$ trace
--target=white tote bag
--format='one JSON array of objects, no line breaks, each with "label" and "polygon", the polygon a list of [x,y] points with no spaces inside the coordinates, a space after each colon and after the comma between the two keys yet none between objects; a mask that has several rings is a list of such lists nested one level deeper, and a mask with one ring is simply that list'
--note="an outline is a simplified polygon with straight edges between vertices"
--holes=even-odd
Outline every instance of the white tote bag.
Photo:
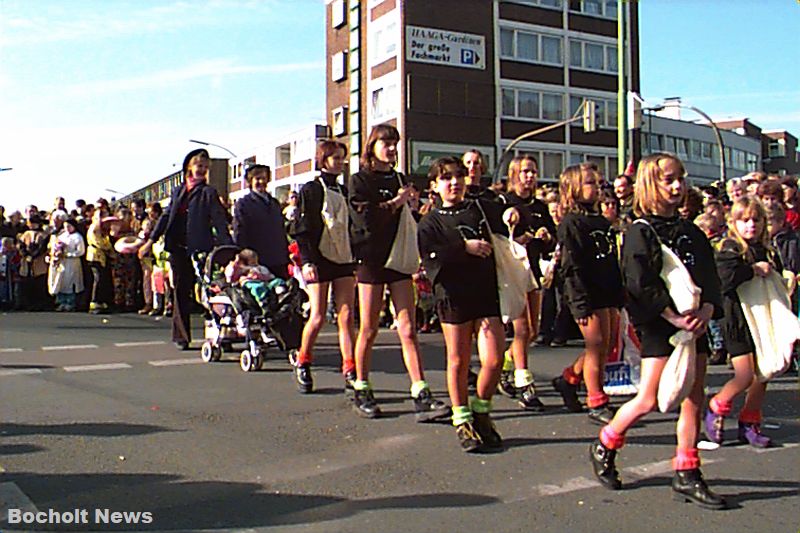
[{"label": "white tote bag", "polygon": [[771,272],[769,276],[763,278],[757,276],[739,286],[737,290],[745,318],[755,345],[756,374],[760,382],[766,382],[784,372],[790,365],[794,342],[800,338],[800,319],[792,313],[787,290],[781,277],[775,272]]},{"label": "white tote bag", "polygon": [[660,377],[657,395],[658,410],[665,413],[679,407],[680,403],[690,394],[696,378],[696,343],[694,335],[690,332],[684,330],[680,330],[670,337],[669,341],[674,347],[673,352],[669,357]]},{"label": "white tote bag", "polygon": [[[417,224],[413,217],[410,208],[406,202],[401,208],[397,232],[389,255],[385,264],[385,268],[409,275],[416,273],[419,269],[420,265],[417,236]],[[397,177],[401,187],[404,186],[399,175]]]},{"label": "white tote bag", "polygon": [[349,239],[349,214],[346,201],[342,195],[334,191],[329,191],[326,185],[320,181],[323,191],[323,201],[321,213],[323,225],[319,248],[321,254],[330,261],[337,264],[347,264],[354,262]]}]

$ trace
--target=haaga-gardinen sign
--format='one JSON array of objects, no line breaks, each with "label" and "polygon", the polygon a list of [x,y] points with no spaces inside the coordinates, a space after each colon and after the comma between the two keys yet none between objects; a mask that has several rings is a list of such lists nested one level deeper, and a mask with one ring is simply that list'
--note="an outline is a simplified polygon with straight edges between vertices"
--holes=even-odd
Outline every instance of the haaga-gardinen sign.
[{"label": "haaga-gardinen sign", "polygon": [[486,69],[485,37],[481,35],[463,33],[446,30],[413,26],[406,26],[406,60],[455,67],[478,69]]}]

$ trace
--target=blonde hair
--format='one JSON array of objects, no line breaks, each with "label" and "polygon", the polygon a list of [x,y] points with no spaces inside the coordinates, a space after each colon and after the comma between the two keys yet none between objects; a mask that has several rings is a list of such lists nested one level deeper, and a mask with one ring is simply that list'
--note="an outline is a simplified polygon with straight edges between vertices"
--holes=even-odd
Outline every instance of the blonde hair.
[{"label": "blonde hair", "polygon": [[[659,164],[662,160],[672,160],[679,166],[681,174],[684,178],[686,174],[685,167],[680,159],[674,155],[666,153],[656,153],[641,160],[638,166],[634,186],[634,199],[633,206],[634,214],[639,217],[655,213],[661,199],[658,189],[658,180],[664,175]],[[687,187],[684,187],[683,196],[679,205],[683,205],[687,192]]]},{"label": "blonde hair", "polygon": [[[585,173],[590,171],[598,174],[599,170],[596,164],[587,162],[569,166],[562,171],[559,180],[559,196],[561,209],[564,214],[579,211],[584,211],[580,201],[581,196],[582,180]],[[595,210],[599,201],[599,194],[598,199],[593,206]]]},{"label": "blonde hair", "polygon": [[509,164],[508,169],[506,189],[509,192],[515,192],[520,180],[519,179],[522,163],[527,160],[534,162],[538,175],[539,165],[537,160],[533,155],[527,154],[523,154],[513,158]]},{"label": "blonde hair", "polygon": [[712,232],[715,228],[716,224],[716,218],[710,214],[704,213],[697,216],[694,220],[694,224],[700,228],[703,232],[707,234]]},{"label": "blonde hair", "polygon": [[761,201],[754,197],[746,196],[735,201],[730,211],[728,222],[728,230],[729,240],[735,242],[737,246],[738,252],[751,262],[754,258],[747,240],[738,232],[735,222],[738,220],[744,220],[748,218],[752,218],[761,222],[761,228],[754,240],[763,246],[769,251],[771,247],[767,222],[767,211]]}]

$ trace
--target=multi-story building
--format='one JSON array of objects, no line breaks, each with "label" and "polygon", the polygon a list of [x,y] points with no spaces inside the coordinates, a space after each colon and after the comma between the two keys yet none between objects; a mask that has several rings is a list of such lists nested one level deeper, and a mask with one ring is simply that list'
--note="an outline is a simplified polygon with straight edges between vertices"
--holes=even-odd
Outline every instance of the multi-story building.
[{"label": "multi-story building", "polygon": [[[690,181],[697,185],[703,185],[720,179],[721,170],[719,145],[713,129],[709,124],[681,120],[679,109],[669,109],[664,111],[673,116],[663,116],[663,112],[659,114],[646,114],[643,119],[640,131],[642,140],[642,156],[657,152],[667,152],[675,154],[684,162]],[[727,178],[741,176],[749,172],[761,169],[762,162],[761,129],[748,121],[738,121],[739,126],[735,129],[726,127],[721,123],[715,123],[719,129],[724,149],[726,173]]]},{"label": "multi-story building", "polygon": [[[519,150],[535,154],[540,162],[540,174],[545,178],[556,178],[565,165],[589,159],[598,163],[608,176],[617,174],[618,5],[616,0],[331,0],[326,0],[327,86],[326,105],[333,136],[351,146],[350,172],[356,171],[360,149],[372,126],[385,122],[395,125],[401,133],[399,168],[409,174],[425,174],[433,158],[479,148],[493,167],[499,155],[519,134],[570,118],[586,97],[598,102],[598,132],[586,134],[579,126],[557,128],[517,145]],[[638,91],[638,28],[636,2],[624,2],[621,9],[626,28],[624,89]]]},{"label": "multi-story building", "polygon": [[762,132],[765,139],[766,150],[764,156],[764,170],[767,172],[782,175],[796,175],[800,174],[800,153],[798,150],[798,138],[784,130],[772,130]]},{"label": "multi-story building", "polygon": [[[128,205],[135,199],[144,199],[146,203],[158,202],[165,206],[168,204],[173,188],[179,185],[183,178],[181,170],[177,170],[117,200],[117,203]],[[228,159],[218,158],[211,158],[208,179],[208,183],[216,188],[221,198],[227,198],[229,190],[229,172]]]}]

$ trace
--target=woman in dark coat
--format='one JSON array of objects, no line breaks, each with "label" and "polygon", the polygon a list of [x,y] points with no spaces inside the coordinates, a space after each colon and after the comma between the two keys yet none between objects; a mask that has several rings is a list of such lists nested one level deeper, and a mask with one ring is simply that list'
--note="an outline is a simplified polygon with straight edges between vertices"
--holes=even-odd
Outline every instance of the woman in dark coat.
[{"label": "woman in dark coat", "polygon": [[191,339],[190,315],[194,282],[194,275],[191,259],[193,254],[210,252],[215,245],[230,244],[231,240],[227,225],[226,214],[216,190],[206,183],[209,169],[209,153],[204,149],[196,149],[187,154],[183,163],[184,182],[173,190],[169,205],[160,217],[148,239],[138,252],[140,259],[150,253],[152,246],[162,235],[165,239],[165,250],[169,251],[174,283],[174,291],[172,339],[179,349],[187,350]]}]

